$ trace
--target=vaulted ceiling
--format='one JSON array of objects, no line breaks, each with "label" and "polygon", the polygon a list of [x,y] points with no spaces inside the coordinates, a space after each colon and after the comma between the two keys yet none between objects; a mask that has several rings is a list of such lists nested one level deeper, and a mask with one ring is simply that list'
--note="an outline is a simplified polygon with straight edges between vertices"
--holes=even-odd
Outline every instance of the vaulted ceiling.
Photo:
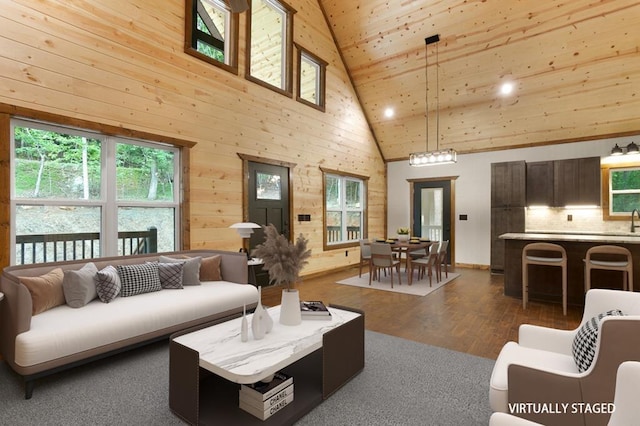
[{"label": "vaulted ceiling", "polygon": [[[640,134],[640,3],[636,0],[507,1],[487,0],[319,0],[385,160],[406,159],[411,152],[451,148],[463,153],[628,135]],[[512,81],[515,90],[508,96],[500,95],[500,85]],[[440,42],[426,45],[425,38],[438,34]],[[385,108],[392,108],[395,113],[390,119],[384,116]]]}]

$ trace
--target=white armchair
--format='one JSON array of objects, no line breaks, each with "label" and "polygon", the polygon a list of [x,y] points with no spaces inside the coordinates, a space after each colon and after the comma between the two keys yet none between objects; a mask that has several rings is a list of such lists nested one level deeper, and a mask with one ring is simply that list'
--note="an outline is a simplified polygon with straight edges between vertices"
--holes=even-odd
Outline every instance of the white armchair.
[{"label": "white armchair", "polygon": [[[640,361],[640,293],[598,289],[592,289],[587,293],[581,326],[574,330],[560,330],[530,325],[521,325],[519,331],[519,342],[508,342],[503,348],[496,361],[490,383],[490,404],[493,411],[508,413],[549,426],[554,425],[605,425],[610,417],[610,412],[596,413],[591,409],[600,405],[613,402],[616,372],[621,363],[629,360]],[[608,316],[601,319],[592,363],[585,371],[580,372],[573,356],[572,345],[579,330],[586,322],[602,313],[616,309],[621,310],[625,316]]]}]

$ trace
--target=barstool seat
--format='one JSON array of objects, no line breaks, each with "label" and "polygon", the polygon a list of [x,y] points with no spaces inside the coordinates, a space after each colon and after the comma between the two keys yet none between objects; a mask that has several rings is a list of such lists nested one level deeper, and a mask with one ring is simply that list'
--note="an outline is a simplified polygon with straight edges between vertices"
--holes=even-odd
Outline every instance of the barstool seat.
[{"label": "barstool seat", "polygon": [[[633,291],[633,262],[631,252],[624,247],[611,245],[601,245],[592,247],[588,249],[584,260],[585,264],[585,292],[591,288],[591,271],[595,269],[621,271],[623,274],[622,290],[626,290]],[[599,256],[605,258],[597,258]]]},{"label": "barstool seat", "polygon": [[[529,286],[528,279],[528,265],[538,265],[560,267],[562,271],[562,294],[563,314],[567,315],[567,257],[565,249],[560,245],[549,243],[530,243],[523,248],[522,255],[522,287],[523,309],[526,309],[528,301]],[[548,256],[543,254],[548,252]]]}]

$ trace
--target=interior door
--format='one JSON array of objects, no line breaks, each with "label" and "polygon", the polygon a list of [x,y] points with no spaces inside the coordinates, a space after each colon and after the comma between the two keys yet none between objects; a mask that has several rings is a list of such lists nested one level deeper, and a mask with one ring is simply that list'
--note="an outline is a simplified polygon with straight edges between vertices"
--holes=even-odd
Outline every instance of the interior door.
[{"label": "interior door", "polygon": [[413,193],[413,208],[412,235],[424,238],[428,238],[433,241],[440,241],[449,240],[448,253],[448,259],[452,262],[451,252],[454,241],[451,241],[452,229],[451,180],[443,180],[441,181],[434,181],[414,182]]},{"label": "interior door", "polygon": [[[248,161],[248,191],[248,221],[263,225],[272,224],[289,239],[290,233],[289,200],[289,168],[265,163]],[[257,245],[265,241],[262,229],[256,229],[249,240],[249,252]]]}]

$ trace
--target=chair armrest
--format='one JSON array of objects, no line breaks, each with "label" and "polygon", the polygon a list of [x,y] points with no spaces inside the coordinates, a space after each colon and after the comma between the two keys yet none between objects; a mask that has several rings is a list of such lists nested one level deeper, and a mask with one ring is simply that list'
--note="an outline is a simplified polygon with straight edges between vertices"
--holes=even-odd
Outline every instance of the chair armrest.
[{"label": "chair armrest", "polygon": [[562,330],[526,324],[522,324],[519,328],[518,344],[525,347],[549,351],[566,355],[572,356],[572,346],[577,330]]}]

